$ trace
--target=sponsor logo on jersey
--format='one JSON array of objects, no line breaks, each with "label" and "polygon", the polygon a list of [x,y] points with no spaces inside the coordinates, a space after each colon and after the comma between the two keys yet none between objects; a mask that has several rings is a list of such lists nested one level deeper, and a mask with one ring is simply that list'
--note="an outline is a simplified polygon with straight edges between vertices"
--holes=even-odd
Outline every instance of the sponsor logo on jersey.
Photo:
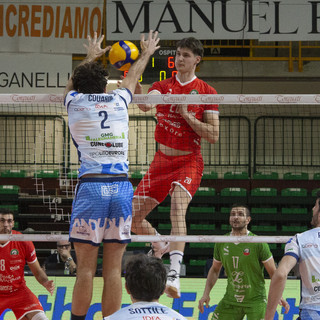
[{"label": "sponsor logo on jersey", "polygon": [[189,94],[199,94],[199,93],[196,89],[192,89],[194,90],[191,90]]},{"label": "sponsor logo on jersey", "polygon": [[306,249],[314,247],[314,248],[318,248],[318,244],[312,243],[306,243],[308,244],[304,244],[303,243],[302,248]]},{"label": "sponsor logo on jersey", "polygon": [[242,302],[243,302],[245,296],[243,295],[234,295],[235,298],[237,302],[241,303]]},{"label": "sponsor logo on jersey", "polygon": [[10,253],[10,255],[19,255],[19,253],[18,249],[12,249]]},{"label": "sponsor logo on jersey", "polygon": [[123,147],[123,143],[114,143],[108,142],[104,143],[100,142],[90,142],[90,146],[94,147],[99,146],[106,146],[108,148],[113,147],[117,148],[121,148]]},{"label": "sponsor logo on jersey", "polygon": [[101,195],[104,196],[110,196],[114,194],[117,194],[118,192],[118,185],[111,185],[109,186],[101,186]]},{"label": "sponsor logo on jersey", "polygon": [[120,139],[125,139],[125,134],[123,131],[120,136],[116,135],[113,135],[113,133],[102,133],[100,137],[95,138],[88,136],[85,137],[86,141],[101,141],[105,140]]},{"label": "sponsor logo on jersey", "polygon": [[229,247],[227,246],[223,248],[224,252],[224,255],[229,255]]},{"label": "sponsor logo on jersey", "polygon": [[15,271],[20,269],[20,265],[14,265],[16,266],[11,266],[10,269],[11,271]]},{"label": "sponsor logo on jersey", "polygon": [[87,230],[86,226],[82,225],[81,226],[81,221],[79,219],[75,219],[75,223],[74,224],[73,229],[75,229],[75,233],[77,234],[89,236],[90,234],[91,233]]},{"label": "sponsor logo on jersey", "polygon": [[121,148],[123,147],[123,143],[114,143],[109,142],[105,143],[105,146],[108,148],[113,147],[117,148]]},{"label": "sponsor logo on jersey", "polygon": [[74,108],[73,111],[90,111],[91,109],[87,107],[76,107],[78,108]]},{"label": "sponsor logo on jersey", "polygon": [[95,109],[103,109],[108,108],[108,105],[106,104],[96,104],[95,107]]},{"label": "sponsor logo on jersey", "polygon": [[189,184],[191,184],[192,180],[193,179],[189,177],[186,177],[185,181],[184,179],[184,183]]},{"label": "sponsor logo on jersey", "polygon": [[124,226],[124,231],[123,229],[122,235],[130,235],[130,233],[131,227],[127,225]]},{"label": "sponsor logo on jersey", "polygon": [[316,276],[312,275],[311,278],[312,283],[319,282],[320,282],[320,279],[316,278]]},{"label": "sponsor logo on jersey", "polygon": [[243,254],[246,256],[250,255],[250,249],[249,248],[245,248],[243,251]]},{"label": "sponsor logo on jersey", "polygon": [[94,158],[106,156],[120,156],[125,155],[125,152],[123,151],[119,151],[113,150],[115,151],[102,151],[90,152],[89,155],[90,157]]},{"label": "sponsor logo on jersey", "polygon": [[10,293],[13,289],[13,286],[7,285],[5,286],[1,285],[0,287],[0,291],[10,291]]}]

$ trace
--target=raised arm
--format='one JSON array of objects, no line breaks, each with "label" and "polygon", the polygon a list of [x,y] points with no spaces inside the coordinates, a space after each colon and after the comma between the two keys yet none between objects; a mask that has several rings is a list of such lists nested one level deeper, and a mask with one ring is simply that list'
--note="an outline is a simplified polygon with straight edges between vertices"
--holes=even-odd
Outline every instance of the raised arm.
[{"label": "raised arm", "polygon": [[131,67],[128,72],[126,76],[121,83],[120,86],[129,89],[133,94],[135,91],[137,83],[145,69],[150,57],[153,55],[156,50],[160,48],[158,44],[160,40],[158,37],[158,32],[154,32],[150,30],[147,41],[142,33],[140,43],[141,49],[141,53],[139,57],[135,63]]},{"label": "raised arm", "polygon": [[[101,35],[98,39],[97,34],[97,32],[94,32],[94,37],[92,38],[88,35],[87,40],[88,38],[88,44],[83,44],[87,51],[87,54],[85,58],[81,62],[79,65],[83,65],[83,64],[95,61],[95,60],[103,55],[109,50],[110,50],[111,46],[107,46],[105,49],[101,48],[101,44],[104,38],[104,35]],[[70,91],[74,89],[73,86],[72,75],[69,79],[64,91],[64,99],[67,94]]]},{"label": "raised arm", "polygon": [[[146,112],[150,110],[157,105],[155,104],[138,104],[138,106],[141,111]],[[140,83],[138,82],[135,89],[135,94],[142,94],[142,87]],[[157,91],[151,91],[149,94],[149,95],[156,94],[161,94]]]},{"label": "raised arm", "polygon": [[204,291],[202,298],[199,301],[198,308],[201,313],[205,312],[204,311],[204,304],[208,307],[209,307],[210,297],[210,293],[212,289],[219,277],[220,269],[221,271],[222,264],[221,262],[214,259],[211,267],[208,273],[208,274]]}]

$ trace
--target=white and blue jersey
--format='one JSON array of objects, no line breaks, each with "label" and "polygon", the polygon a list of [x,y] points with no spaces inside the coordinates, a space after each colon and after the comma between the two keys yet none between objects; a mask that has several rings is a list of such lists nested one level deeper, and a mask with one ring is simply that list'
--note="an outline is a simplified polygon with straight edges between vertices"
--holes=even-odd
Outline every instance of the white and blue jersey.
[{"label": "white and blue jersey", "polygon": [[[320,311],[320,227],[318,227],[296,235],[285,245],[285,255],[294,256],[299,264],[299,270],[301,277],[301,296],[300,309],[305,310],[309,310]],[[305,320],[309,318],[301,318]]]},{"label": "white and blue jersey", "polygon": [[104,318],[103,320],[140,320],[147,319],[168,320],[185,320],[187,319],[175,311],[168,307],[160,304],[156,302],[137,302],[130,305],[119,310],[113,314],[109,316]]},{"label": "white and blue jersey", "polygon": [[128,174],[128,136],[129,128],[128,105],[132,100],[132,94],[127,88],[119,88],[108,93],[96,94],[83,94],[76,91],[71,91],[66,95],[65,104],[68,114],[68,122],[73,141],[77,149],[80,163],[79,178],[85,174]]}]

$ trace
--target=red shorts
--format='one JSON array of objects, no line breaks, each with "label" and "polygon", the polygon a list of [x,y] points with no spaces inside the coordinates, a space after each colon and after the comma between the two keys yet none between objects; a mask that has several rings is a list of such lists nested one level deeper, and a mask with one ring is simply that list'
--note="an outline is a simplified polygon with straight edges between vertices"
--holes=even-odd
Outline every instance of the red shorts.
[{"label": "red shorts", "polygon": [[171,195],[174,189],[175,185],[178,185],[184,189],[188,194],[192,198],[200,185],[204,167],[201,153],[196,153],[180,156],[167,156],[159,150],[155,155],[154,159],[151,164],[148,171],[140,182],[134,194],[134,197],[141,198],[150,198],[154,199],[160,204],[166,197],[169,193]]},{"label": "red shorts", "polygon": [[4,311],[6,309],[11,309],[15,315],[18,320],[24,317],[28,313],[36,311],[43,311],[43,308],[37,297],[33,294],[29,288],[24,286],[17,290],[11,293],[4,294],[0,294],[0,316]]}]

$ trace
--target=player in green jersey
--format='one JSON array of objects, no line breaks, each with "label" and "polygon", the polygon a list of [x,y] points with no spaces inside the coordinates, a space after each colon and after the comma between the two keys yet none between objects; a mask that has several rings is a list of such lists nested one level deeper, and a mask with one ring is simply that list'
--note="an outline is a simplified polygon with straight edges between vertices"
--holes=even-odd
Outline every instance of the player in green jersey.
[{"label": "player in green jersey", "polygon": [[[221,268],[223,266],[227,275],[227,287],[226,292],[223,298],[219,303],[213,313],[212,320],[242,320],[246,314],[248,320],[263,320],[266,308],[266,304],[267,300],[266,295],[264,275],[264,267],[271,278],[276,269],[274,259],[267,243],[216,243],[214,250],[214,257],[212,266],[209,271],[203,295],[199,302],[199,309],[202,314],[204,311],[204,303],[208,308],[210,299],[210,292],[218,279]],[[230,216],[229,221],[233,231],[226,235],[237,236],[253,236],[255,235],[246,228],[251,220],[250,211],[245,205],[233,205],[230,212]],[[280,302],[285,308],[287,313],[289,310],[289,304],[281,298]]]}]

